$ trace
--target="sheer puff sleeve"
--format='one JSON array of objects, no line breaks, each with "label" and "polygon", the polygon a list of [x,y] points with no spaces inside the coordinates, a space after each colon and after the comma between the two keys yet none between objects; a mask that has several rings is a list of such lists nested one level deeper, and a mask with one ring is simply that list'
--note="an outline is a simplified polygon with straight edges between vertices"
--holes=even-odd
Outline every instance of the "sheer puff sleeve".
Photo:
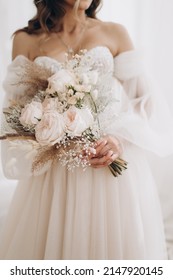
[{"label": "sheer puff sleeve", "polygon": [[120,54],[114,58],[114,75],[121,83],[123,87],[122,100],[122,109],[120,114],[116,121],[113,123],[111,128],[109,127],[110,130],[114,131],[115,135],[121,139],[128,141],[144,149],[152,152],[160,156],[167,156],[173,152],[173,120],[168,107],[164,98],[157,88],[155,89],[144,73],[144,69],[140,60],[140,55],[136,50],[132,50]]},{"label": "sheer puff sleeve", "polygon": [[[32,164],[35,157],[37,153],[37,146],[35,142],[31,140],[27,141],[23,140],[12,140],[8,139],[10,140],[5,140],[1,141],[1,152],[3,171],[5,176],[9,179],[23,179],[32,176],[32,175],[37,176],[47,171],[51,167],[51,162],[46,163],[39,171],[32,171]],[[7,73],[3,86],[4,86],[5,92],[4,107],[8,107],[9,102],[12,98],[14,100],[19,97],[22,93],[27,91],[27,86],[19,83],[22,72],[25,66],[25,64],[29,63],[28,59],[23,56],[19,56],[8,66]],[[2,115],[1,121],[2,133],[4,129],[3,124],[4,120]]]}]

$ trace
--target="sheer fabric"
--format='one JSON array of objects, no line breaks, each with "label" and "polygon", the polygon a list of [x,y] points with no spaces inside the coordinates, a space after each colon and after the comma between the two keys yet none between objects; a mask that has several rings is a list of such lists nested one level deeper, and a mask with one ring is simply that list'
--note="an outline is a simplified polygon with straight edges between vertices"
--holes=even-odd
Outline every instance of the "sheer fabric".
[{"label": "sheer fabric", "polygon": [[[49,163],[37,173],[31,173],[31,165],[36,153],[32,142],[27,144],[23,141],[4,141],[2,148],[2,157],[5,176],[9,178],[20,179],[7,219],[0,245],[0,258],[5,259],[166,259],[167,255],[161,209],[155,184],[145,156],[145,151],[148,150],[162,156],[167,155],[172,152],[172,144],[173,136],[170,131],[171,119],[164,100],[158,92],[154,93],[144,74],[137,51],[131,51],[123,53],[114,58],[106,47],[99,47],[91,49],[86,55],[92,57],[93,67],[98,68],[98,61],[102,61],[102,67],[98,70],[110,72],[112,79],[113,94],[118,90],[122,96],[118,117],[114,119],[115,109],[114,104],[110,104],[109,110],[105,110],[100,117],[106,133],[113,134],[123,142],[123,157],[129,162],[128,169],[121,177],[114,178],[107,167],[97,170],[89,168],[84,172],[79,168],[72,173],[68,171],[58,163],[54,164]],[[29,62],[27,58],[19,55],[9,67],[7,77],[4,84],[6,92],[6,105],[11,97],[18,97],[24,88],[15,86],[15,82],[22,76],[22,67]],[[40,57],[34,61],[46,67],[51,67],[57,72],[60,67],[60,63],[52,58]],[[108,93],[102,90],[103,97],[108,98]]]}]

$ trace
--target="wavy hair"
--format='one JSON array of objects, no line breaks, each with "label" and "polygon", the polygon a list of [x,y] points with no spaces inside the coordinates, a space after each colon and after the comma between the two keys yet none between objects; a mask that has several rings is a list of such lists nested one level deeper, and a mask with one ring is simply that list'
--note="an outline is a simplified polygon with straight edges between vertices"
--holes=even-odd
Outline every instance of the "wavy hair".
[{"label": "wavy hair", "polygon": [[[25,27],[16,31],[15,34],[21,31],[23,31],[29,34],[35,34],[41,31],[48,33],[50,33],[52,29],[56,26],[58,26],[60,32],[61,26],[61,21],[65,14],[66,13],[65,8],[65,0],[34,0],[34,3],[37,9],[37,13],[36,14],[32,19],[28,21],[28,26]],[[88,17],[92,18],[96,18],[96,16],[97,10],[100,5],[102,1],[103,0],[93,0],[90,6],[85,12]]]}]

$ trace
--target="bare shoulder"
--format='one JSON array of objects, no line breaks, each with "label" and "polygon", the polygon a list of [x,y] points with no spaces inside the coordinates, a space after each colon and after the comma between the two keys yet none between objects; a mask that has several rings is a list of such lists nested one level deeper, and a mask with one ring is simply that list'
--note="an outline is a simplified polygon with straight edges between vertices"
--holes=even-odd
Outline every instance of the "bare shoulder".
[{"label": "bare shoulder", "polygon": [[118,54],[122,52],[127,51],[134,49],[134,47],[131,39],[126,28],[122,25],[118,23],[108,22],[101,22],[101,24],[102,28],[107,35],[110,42],[111,42],[112,46],[116,46],[117,50],[116,49],[116,54]]},{"label": "bare shoulder", "polygon": [[34,39],[32,35],[30,35],[23,31],[21,31],[14,35],[13,42],[12,55],[12,59],[19,55],[23,55],[27,57],[28,58],[30,58],[30,50],[32,47],[34,43]]}]

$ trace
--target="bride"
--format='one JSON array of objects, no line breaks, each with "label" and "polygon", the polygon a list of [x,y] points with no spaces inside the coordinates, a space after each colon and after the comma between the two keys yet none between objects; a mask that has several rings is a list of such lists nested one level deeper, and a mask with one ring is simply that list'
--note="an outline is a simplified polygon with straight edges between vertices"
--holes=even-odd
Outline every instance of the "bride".
[{"label": "bride", "polygon": [[[70,59],[82,49],[86,49],[83,60],[85,65],[97,70],[100,75],[107,74],[111,82],[111,93],[105,90],[100,90],[99,95],[106,100],[111,99],[118,90],[121,100],[117,108],[117,103],[111,103],[109,108],[100,119],[104,126],[104,132],[102,136],[95,144],[96,154],[90,156],[90,166],[83,172],[82,168],[77,168],[72,172],[58,162],[48,162],[41,170],[33,172],[32,167],[35,151],[32,144],[23,140],[6,140],[2,142],[2,158],[4,172],[7,178],[20,180],[18,184],[6,221],[0,243],[0,259],[131,259],[167,259],[167,255],[161,209],[156,187],[144,151],[151,151],[157,154],[166,155],[169,151],[169,132],[163,118],[160,114],[160,103],[144,77],[143,70],[139,57],[124,27],[116,23],[102,22],[96,18],[96,12],[102,0],[34,0],[37,10],[37,15],[28,22],[28,26],[15,32],[13,47],[13,61],[9,66],[7,75],[4,85],[6,92],[6,106],[11,98],[16,98],[28,90],[26,85],[17,86],[15,82],[19,80],[24,74],[24,70],[31,61],[35,64],[51,70],[55,73],[60,70],[67,54]],[[128,169],[124,171],[121,176],[113,177],[108,166],[120,156],[128,161]],[[118,109],[118,117],[110,122],[115,113]]]}]

